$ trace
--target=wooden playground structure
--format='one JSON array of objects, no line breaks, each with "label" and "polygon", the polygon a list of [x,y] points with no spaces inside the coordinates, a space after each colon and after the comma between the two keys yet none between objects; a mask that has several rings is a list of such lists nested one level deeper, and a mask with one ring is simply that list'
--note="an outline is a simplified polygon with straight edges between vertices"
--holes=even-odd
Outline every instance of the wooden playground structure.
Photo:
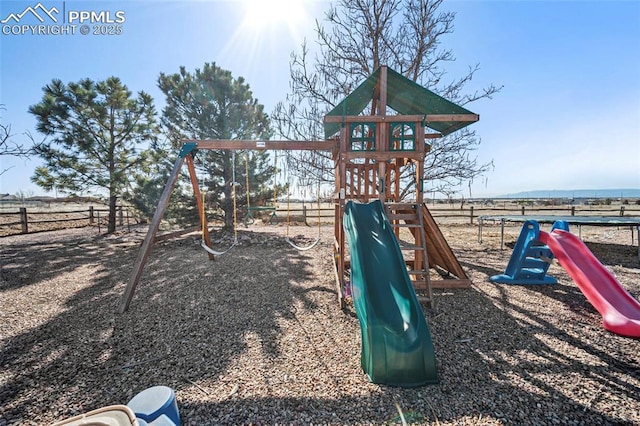
[{"label": "wooden playground structure", "polygon": [[[441,97],[385,66],[381,66],[349,95],[324,117],[325,141],[300,141],[278,140],[258,141],[236,140],[211,140],[185,141],[161,196],[159,203],[140,250],[119,307],[121,313],[128,309],[154,243],[156,234],[183,165],[186,163],[202,224],[207,223],[193,159],[198,150],[307,150],[330,151],[334,164],[335,181],[334,202],[335,213],[334,248],[334,260],[336,283],[339,305],[343,306],[343,291],[347,286],[350,266],[343,227],[344,208],[347,201],[354,200],[365,203],[377,199],[384,203],[388,219],[399,237],[401,228],[408,229],[412,240],[407,244],[401,244],[401,249],[414,256],[405,256],[408,272],[414,287],[425,303],[432,304],[432,288],[465,288],[472,284],[424,203],[424,160],[430,149],[430,140],[442,137],[477,121],[479,116]],[[409,203],[401,199],[401,188],[407,185],[414,185],[415,199]],[[211,249],[211,242],[207,226],[203,226],[203,241]],[[439,279],[431,278],[431,270],[435,270]],[[370,108],[370,115],[363,115],[365,108]],[[209,251],[209,256],[212,260],[215,256]]]}]

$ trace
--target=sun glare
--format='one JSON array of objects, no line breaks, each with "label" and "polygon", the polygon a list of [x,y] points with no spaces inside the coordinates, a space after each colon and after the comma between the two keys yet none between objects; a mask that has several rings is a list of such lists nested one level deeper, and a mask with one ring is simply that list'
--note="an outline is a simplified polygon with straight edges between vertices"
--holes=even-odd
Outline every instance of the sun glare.
[{"label": "sun glare", "polygon": [[305,2],[302,0],[244,0],[244,11],[245,15],[243,23],[244,30],[255,32],[261,32],[267,29],[272,30],[277,30],[281,26],[285,26],[295,37],[299,31],[306,23],[307,15],[305,9]]},{"label": "sun glare", "polygon": [[[280,55],[280,60],[287,60],[286,56],[308,36],[313,26],[314,2],[310,0],[236,0],[234,4],[234,13],[240,20],[239,25],[235,26],[235,31],[226,37],[226,42],[219,53],[220,58],[226,58],[237,63],[242,62],[244,69],[261,69],[264,65],[264,61]],[[285,58],[281,59],[284,51]],[[246,76],[251,75],[245,71]]]}]

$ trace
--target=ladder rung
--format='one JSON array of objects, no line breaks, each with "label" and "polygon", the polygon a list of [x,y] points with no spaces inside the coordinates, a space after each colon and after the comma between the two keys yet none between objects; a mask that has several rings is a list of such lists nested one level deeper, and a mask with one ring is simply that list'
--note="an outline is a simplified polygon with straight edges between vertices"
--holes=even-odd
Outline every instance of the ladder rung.
[{"label": "ladder rung", "polygon": [[386,207],[393,210],[398,209],[402,209],[406,210],[410,209],[414,209],[416,208],[416,204],[410,203],[385,203]]},{"label": "ladder rung", "polygon": [[412,280],[411,282],[415,289],[422,290],[426,290],[428,289],[428,285],[427,280],[421,279],[419,280]]},{"label": "ladder rung", "polygon": [[425,250],[424,247],[419,246],[415,245],[401,245],[400,248],[402,250],[410,250],[419,251],[423,251]]},{"label": "ladder rung", "polygon": [[392,213],[387,215],[387,217],[390,221],[393,220],[417,220],[417,215],[414,213],[401,214],[397,213]]},{"label": "ladder rung", "polygon": [[421,226],[420,224],[404,223],[391,223],[391,226],[395,227],[414,228],[420,228]]}]

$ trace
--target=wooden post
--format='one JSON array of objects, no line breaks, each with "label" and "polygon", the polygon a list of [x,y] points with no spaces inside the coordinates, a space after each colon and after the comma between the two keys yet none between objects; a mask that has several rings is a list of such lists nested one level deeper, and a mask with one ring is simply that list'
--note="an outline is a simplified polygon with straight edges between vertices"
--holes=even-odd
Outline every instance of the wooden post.
[{"label": "wooden post", "polygon": [[387,66],[380,66],[379,89],[379,99],[380,101],[378,105],[378,113],[382,116],[386,116],[387,96],[387,86],[388,74],[387,70],[388,70]]},{"label": "wooden post", "polygon": [[525,206],[523,206],[525,205],[521,206],[521,215],[523,215],[524,217],[525,213]]},{"label": "wooden post", "polygon": [[473,224],[474,214],[474,206],[470,206],[470,224]]},{"label": "wooden post", "polygon": [[95,219],[94,208],[93,206],[89,206],[89,224],[91,225],[95,223]]},{"label": "wooden post", "polygon": [[416,203],[423,204],[424,200],[423,184],[424,178],[424,160],[417,160],[416,171]]},{"label": "wooden post", "polygon": [[124,224],[123,211],[123,207],[121,206],[118,207],[118,212],[119,226],[121,226],[121,228]]},{"label": "wooden post", "polygon": [[415,137],[416,150],[421,153],[421,157],[417,160],[416,171],[416,202],[421,205],[424,203],[424,160],[426,153],[425,142],[425,128],[421,122],[416,122],[414,127],[415,129],[414,137]]},{"label": "wooden post", "polygon": [[19,207],[21,225],[22,233],[27,235],[28,231],[28,217],[26,207]]},{"label": "wooden post", "polygon": [[386,200],[387,187],[388,183],[386,180],[386,161],[378,161],[378,168],[379,194],[379,200],[384,204]]},{"label": "wooden post", "polygon": [[[346,192],[346,158],[340,154],[338,158],[339,164],[338,163],[339,176],[338,181],[341,184],[337,188],[338,204],[336,212],[337,219],[336,224],[337,233],[336,237],[339,255],[338,264],[338,273],[341,286],[344,284],[346,255],[345,242],[345,236],[343,226],[343,215],[345,206]],[[347,133],[342,128],[341,135],[341,146],[343,140],[346,141]]]},{"label": "wooden post", "polygon": [[[364,196],[363,202],[369,202],[369,194],[372,192],[370,188],[370,181],[373,177],[373,173],[371,172],[371,168],[369,163],[369,159],[365,159],[363,170],[364,176],[364,187],[362,195]],[[375,185],[375,183],[372,184]]]},{"label": "wooden post", "polygon": [[571,216],[575,216],[575,206],[571,206]]},{"label": "wooden post", "polygon": [[177,181],[184,160],[184,156],[179,156],[163,191],[157,208],[137,257],[133,270],[119,306],[119,312],[123,313],[127,310],[129,306],[136,288],[140,280],[144,266],[148,258],[158,229],[164,213],[169,203],[171,193]]},{"label": "wooden post", "polygon": [[[422,225],[418,232],[414,232],[415,246],[418,247],[423,247],[424,241],[422,237],[424,233],[424,223],[422,219],[422,213],[421,215],[422,207],[420,204],[416,204],[411,207],[415,210],[415,216],[419,224]],[[424,267],[426,272],[428,273],[428,265],[424,265],[423,258],[424,252],[416,250],[414,253],[414,261],[413,270],[420,270]],[[428,275],[426,274],[424,276],[426,280]],[[424,247],[426,251],[426,243]]]}]

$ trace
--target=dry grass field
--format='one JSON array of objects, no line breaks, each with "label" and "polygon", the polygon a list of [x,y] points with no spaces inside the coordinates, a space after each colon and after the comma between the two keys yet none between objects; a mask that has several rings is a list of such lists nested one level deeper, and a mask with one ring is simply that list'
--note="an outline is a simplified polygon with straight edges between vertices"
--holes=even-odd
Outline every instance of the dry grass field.
[{"label": "dry grass field", "polygon": [[[332,265],[332,225],[322,225],[322,242],[311,251],[297,252],[284,241],[286,226],[254,225],[240,230],[240,244],[212,263],[200,247],[198,234],[186,235],[156,244],[129,311],[121,315],[116,311],[146,229],[142,227],[104,237],[90,227],[0,238],[0,425],[44,425],[106,405],[127,402],[135,393],[159,383],[175,389],[184,425],[252,424],[401,424],[400,409],[408,424],[640,424],[640,341],[610,334],[601,327],[600,317],[561,267],[553,264],[548,272],[560,281],[554,286],[508,286],[489,283],[488,277],[503,271],[512,251],[500,249],[500,227],[485,225],[483,244],[477,243],[477,226],[465,222],[443,224],[442,230],[474,284],[469,290],[435,290],[436,306],[424,309],[435,347],[440,383],[412,390],[370,384],[360,368],[360,330],[353,310],[338,310]],[[628,229],[582,227],[582,237],[593,252],[635,298],[640,298],[640,263]],[[315,239],[316,227],[294,226],[289,234],[308,241]],[[521,227],[507,225],[505,241],[512,245]]]}]

